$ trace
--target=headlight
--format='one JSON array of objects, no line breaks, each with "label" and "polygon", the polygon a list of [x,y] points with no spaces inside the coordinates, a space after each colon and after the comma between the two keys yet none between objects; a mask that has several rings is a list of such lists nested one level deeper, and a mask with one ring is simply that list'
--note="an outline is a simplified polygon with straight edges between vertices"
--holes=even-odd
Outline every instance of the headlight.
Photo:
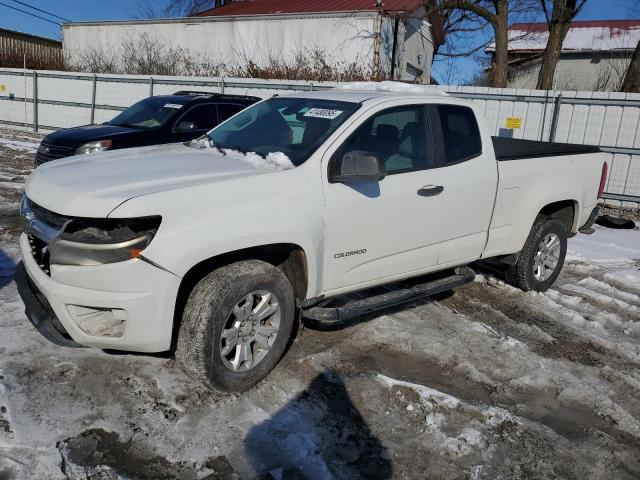
[{"label": "headlight", "polygon": [[160,217],[155,216],[132,219],[74,219],[67,224],[63,232],[49,247],[51,264],[64,265],[99,265],[124,261],[139,257],[141,253],[150,243],[158,229],[161,221]]},{"label": "headlight", "polygon": [[99,152],[108,150],[112,145],[112,140],[100,140],[98,141],[90,142],[83,145],[77,148],[74,153],[76,155],[86,154]]}]

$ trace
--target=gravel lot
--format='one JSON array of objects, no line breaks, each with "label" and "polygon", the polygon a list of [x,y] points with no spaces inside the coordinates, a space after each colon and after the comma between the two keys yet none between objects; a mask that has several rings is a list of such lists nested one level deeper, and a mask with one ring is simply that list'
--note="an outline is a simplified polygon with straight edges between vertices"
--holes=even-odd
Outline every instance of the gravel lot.
[{"label": "gravel lot", "polygon": [[570,260],[556,287],[546,294],[525,294],[486,274],[440,302],[427,300],[353,322],[333,332],[304,329],[278,368],[262,384],[240,395],[216,394],[189,382],[169,355],[134,355],[86,349],[65,349],[49,344],[29,325],[10,275],[17,258],[18,206],[22,185],[32,166],[34,135],[0,130],[0,480],[29,479],[224,479],[427,478],[431,479],[640,478],[640,231],[599,230],[591,237],[578,236],[570,242]]}]

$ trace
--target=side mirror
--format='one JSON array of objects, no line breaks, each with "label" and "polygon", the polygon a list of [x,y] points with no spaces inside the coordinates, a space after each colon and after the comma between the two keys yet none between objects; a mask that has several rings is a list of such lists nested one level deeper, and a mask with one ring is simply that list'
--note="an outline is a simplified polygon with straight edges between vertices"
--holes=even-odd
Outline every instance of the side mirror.
[{"label": "side mirror", "polygon": [[194,122],[188,121],[182,121],[175,126],[174,131],[179,132],[188,132],[196,130],[196,125]]},{"label": "side mirror", "polygon": [[382,162],[374,153],[362,151],[352,151],[345,154],[337,163],[329,179],[331,183],[347,183],[361,181],[379,181],[385,178],[386,174],[385,166]]}]

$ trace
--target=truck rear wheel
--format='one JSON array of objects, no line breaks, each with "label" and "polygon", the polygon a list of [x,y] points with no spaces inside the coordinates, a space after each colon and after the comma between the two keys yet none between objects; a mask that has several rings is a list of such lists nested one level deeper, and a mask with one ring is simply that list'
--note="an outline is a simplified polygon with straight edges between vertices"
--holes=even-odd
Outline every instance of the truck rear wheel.
[{"label": "truck rear wheel", "polygon": [[564,263],[567,249],[567,232],[566,227],[562,221],[548,217],[538,217],[515,264],[509,266],[507,272],[507,281],[516,287],[526,291],[534,291],[543,292],[549,289],[559,275]]},{"label": "truck rear wheel", "polygon": [[190,377],[211,387],[225,391],[243,391],[258,383],[274,368],[283,354],[290,339],[295,317],[295,304],[293,291],[287,278],[279,269],[263,261],[251,260],[239,262],[217,269],[206,276],[194,287],[185,305],[177,343],[176,358],[179,365]]}]

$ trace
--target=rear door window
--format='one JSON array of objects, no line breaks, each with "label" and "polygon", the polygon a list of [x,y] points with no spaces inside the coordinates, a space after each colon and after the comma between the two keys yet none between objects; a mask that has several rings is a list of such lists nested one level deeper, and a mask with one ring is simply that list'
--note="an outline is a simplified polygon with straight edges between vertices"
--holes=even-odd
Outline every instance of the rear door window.
[{"label": "rear door window", "polygon": [[479,129],[475,115],[471,108],[457,105],[437,105],[432,112],[436,118],[434,122],[435,130],[441,130],[434,132],[437,138],[441,138],[438,159],[439,166],[459,163],[474,158],[482,154],[482,143]]},{"label": "rear door window", "polygon": [[217,105],[218,115],[221,122],[226,120],[247,107],[239,104],[228,104],[224,103]]},{"label": "rear door window", "polygon": [[218,113],[215,104],[204,104],[202,105],[197,105],[189,110],[179,119],[177,123],[186,122],[193,122],[195,126],[194,130],[210,130],[218,124]]}]

